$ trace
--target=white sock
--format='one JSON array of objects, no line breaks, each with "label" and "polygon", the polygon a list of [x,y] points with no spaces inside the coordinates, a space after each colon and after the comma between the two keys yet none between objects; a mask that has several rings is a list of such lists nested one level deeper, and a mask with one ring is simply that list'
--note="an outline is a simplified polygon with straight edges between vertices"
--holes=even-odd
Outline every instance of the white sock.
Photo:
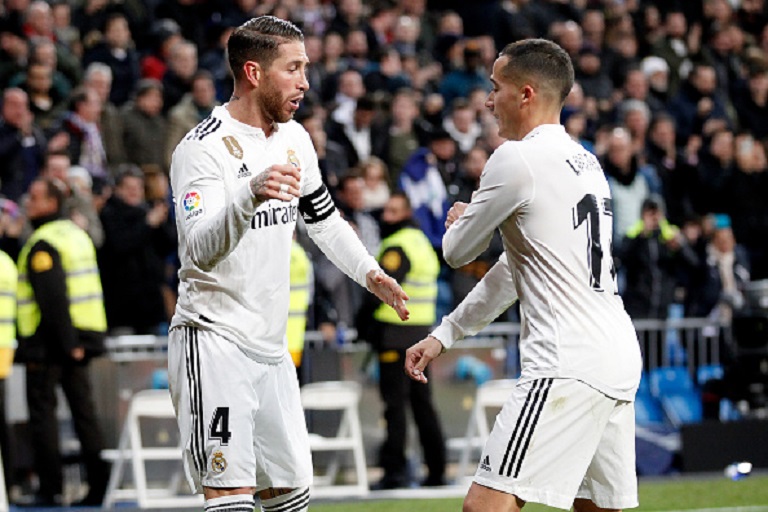
[{"label": "white sock", "polygon": [[228,495],[206,500],[204,504],[204,512],[253,512],[255,507],[255,500],[252,494],[239,494],[237,495]]},{"label": "white sock", "polygon": [[308,510],[309,500],[309,487],[295,489],[288,493],[279,496],[275,498],[261,500],[262,512],[302,512]]}]

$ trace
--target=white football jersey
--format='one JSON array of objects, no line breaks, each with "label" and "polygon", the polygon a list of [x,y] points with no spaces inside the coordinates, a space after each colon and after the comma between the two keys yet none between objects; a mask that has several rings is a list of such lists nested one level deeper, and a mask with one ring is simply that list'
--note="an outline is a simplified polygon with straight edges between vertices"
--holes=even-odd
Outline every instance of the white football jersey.
[{"label": "white football jersey", "polygon": [[[174,151],[170,172],[179,238],[180,280],[177,307],[171,326],[191,325],[216,331],[234,342],[253,357],[270,362],[280,360],[286,353],[285,329],[288,315],[290,250],[297,217],[301,214],[313,239],[329,258],[347,274],[364,287],[366,272],[379,268],[374,258],[368,254],[351,227],[340,217],[326,188],[322,183],[316,154],[308,134],[301,125],[293,121],[283,124],[267,138],[262,130],[242,123],[232,118],[225,106],[215,107],[211,115],[187,134]],[[301,172],[301,198],[290,201],[270,200],[259,204],[255,200],[249,186],[251,179],[271,165],[291,163],[299,167]]]},{"label": "white football jersey", "polygon": [[445,319],[434,335],[448,347],[457,339],[475,332],[490,321],[517,296],[520,302],[522,317],[520,351],[523,380],[543,378],[572,378],[582,381],[613,398],[632,400],[640,379],[641,357],[635,330],[618,294],[611,250],[612,239],[612,210],[610,190],[598,160],[569,136],[561,125],[542,125],[533,130],[521,141],[508,141],[501,145],[489,159],[480,180],[479,188],[462,217],[449,228],[443,240],[445,260],[454,267],[469,263],[486,248],[495,229],[499,228],[504,242],[506,260],[497,264],[487,278],[496,282],[481,283],[464,304]]}]

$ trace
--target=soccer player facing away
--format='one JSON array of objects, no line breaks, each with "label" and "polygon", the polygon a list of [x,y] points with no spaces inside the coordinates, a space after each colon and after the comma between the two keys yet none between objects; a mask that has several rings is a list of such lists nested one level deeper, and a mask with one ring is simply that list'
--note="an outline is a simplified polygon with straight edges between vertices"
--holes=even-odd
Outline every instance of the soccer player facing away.
[{"label": "soccer player facing away", "polygon": [[250,20],[234,30],[228,42],[228,59],[234,75],[234,96],[184,137],[173,154],[171,174],[179,237],[180,271],[179,297],[169,336],[169,375],[171,392],[185,446],[184,463],[191,486],[204,495],[207,512],[252,512],[256,492],[265,511],[299,512],[307,509],[312,475],[311,457],[295,369],[288,354],[285,334],[289,305],[289,268],[292,237],[298,215],[302,215],[311,237],[337,266],[396,310],[400,318],[407,319],[406,294],[379,266],[335,208],[319,173],[317,157],[307,132],[292,118],[309,86],[305,73],[308,61],[301,31],[289,22],[267,15]]},{"label": "soccer player facing away", "polygon": [[519,299],[522,317],[520,351],[522,372],[517,385],[497,417],[463,506],[464,512],[517,511],[528,501],[580,512],[637,507],[634,440],[634,396],[640,380],[641,360],[636,334],[617,291],[611,253],[612,213],[609,188],[598,160],[570,137],[559,123],[560,109],[575,80],[572,64],[564,50],[548,40],[532,39],[507,45],[495,61],[491,77],[493,88],[485,104],[498,119],[500,135],[507,140],[490,157],[470,204],[457,203],[449,211],[443,245],[445,259],[453,268],[469,263],[486,248],[495,229],[501,230],[506,252],[465,299],[429,336],[407,350],[405,371],[416,380],[425,381],[423,369],[453,343],[482,329],[515,301]]}]

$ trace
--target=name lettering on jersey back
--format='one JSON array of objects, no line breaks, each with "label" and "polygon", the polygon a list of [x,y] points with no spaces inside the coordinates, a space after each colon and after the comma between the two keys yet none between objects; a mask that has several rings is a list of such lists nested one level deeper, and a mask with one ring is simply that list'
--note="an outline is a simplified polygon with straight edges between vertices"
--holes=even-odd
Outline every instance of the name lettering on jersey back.
[{"label": "name lettering on jersey back", "polygon": [[262,211],[257,211],[251,222],[251,229],[259,229],[277,225],[282,225],[296,222],[298,215],[298,209],[296,205],[290,204],[283,206],[274,206],[270,204],[269,209]]},{"label": "name lettering on jersey back", "polygon": [[575,174],[578,176],[586,172],[596,172],[603,173],[602,167],[596,157],[590,153],[578,153],[569,157],[566,161]]}]

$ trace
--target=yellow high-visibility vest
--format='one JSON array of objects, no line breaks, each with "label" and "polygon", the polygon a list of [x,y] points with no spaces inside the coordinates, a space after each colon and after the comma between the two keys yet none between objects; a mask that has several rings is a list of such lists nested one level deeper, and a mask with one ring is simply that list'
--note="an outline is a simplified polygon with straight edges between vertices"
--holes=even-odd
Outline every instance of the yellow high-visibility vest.
[{"label": "yellow high-visibility vest", "polygon": [[[402,325],[434,325],[436,317],[437,279],[440,268],[437,256],[429,240],[419,228],[406,227],[396,232],[382,241],[379,254],[379,261],[388,248],[400,247],[408,259],[411,266],[403,281],[400,285],[410,298],[407,304],[410,314],[409,319],[403,322],[399,318],[395,310],[388,305],[382,304],[375,311],[374,318],[381,322]],[[386,262],[382,262],[384,267],[388,266]]]},{"label": "yellow high-visibility vest", "polygon": [[17,299],[18,303],[18,333],[20,337],[31,337],[36,331],[40,322],[40,311],[35,299],[27,274],[27,261],[30,250],[39,241],[44,240],[56,249],[60,256],[66,277],[67,295],[70,303],[69,311],[74,327],[80,330],[106,333],[107,325],[101,284],[94,245],[86,232],[68,220],[59,220],[45,224],[35,231],[23,248],[19,257],[18,266],[19,278]]},{"label": "yellow high-visibility vest", "polygon": [[310,292],[312,273],[311,262],[303,248],[294,240],[291,248],[290,271],[290,289],[289,312],[286,331],[289,352],[295,365],[300,366],[304,347],[304,338],[307,320],[307,311],[310,301]]},{"label": "yellow high-visibility vest", "polygon": [[5,378],[11,373],[16,335],[16,308],[17,272],[16,266],[11,257],[4,252],[0,250],[0,378]]}]

